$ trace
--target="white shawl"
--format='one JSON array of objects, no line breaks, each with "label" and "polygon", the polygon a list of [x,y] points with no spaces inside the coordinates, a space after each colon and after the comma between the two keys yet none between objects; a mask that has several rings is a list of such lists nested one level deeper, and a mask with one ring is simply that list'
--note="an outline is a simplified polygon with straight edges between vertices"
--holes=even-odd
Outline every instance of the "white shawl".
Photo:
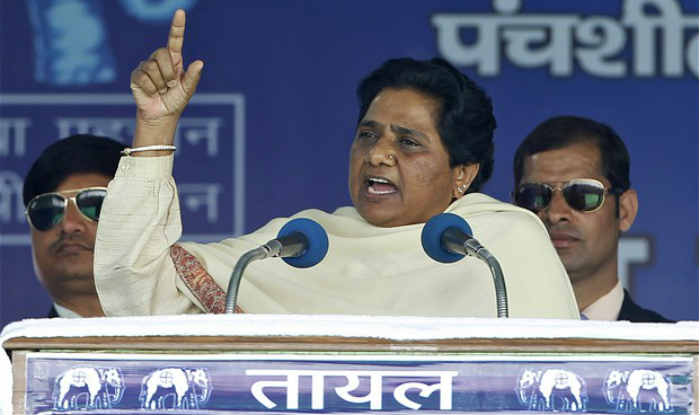
[{"label": "white shawl", "polygon": [[[293,216],[314,219],[323,226],[329,236],[329,250],[322,262],[312,268],[296,269],[276,258],[250,263],[240,285],[238,304],[245,313],[343,314],[490,317],[496,316],[494,285],[488,267],[478,259],[468,257],[451,264],[436,263],[423,252],[420,241],[422,224],[383,228],[368,224],[352,207],[341,207],[331,214],[318,210],[305,210]],[[171,247],[179,239],[181,231],[179,207],[175,185],[167,170],[167,158],[138,158],[123,157],[118,175],[109,185],[109,195],[103,206],[98,231],[95,258],[96,284],[106,315],[175,314],[219,310],[211,304],[221,305],[234,264],[243,253],[275,238],[279,230],[290,218],[276,218],[253,233],[211,244],[179,243],[180,249]],[[578,308],[567,275],[540,220],[528,211],[478,193],[465,195],[446,209],[466,219],[478,240],[499,260],[505,277],[511,317],[548,318],[579,318]]]}]

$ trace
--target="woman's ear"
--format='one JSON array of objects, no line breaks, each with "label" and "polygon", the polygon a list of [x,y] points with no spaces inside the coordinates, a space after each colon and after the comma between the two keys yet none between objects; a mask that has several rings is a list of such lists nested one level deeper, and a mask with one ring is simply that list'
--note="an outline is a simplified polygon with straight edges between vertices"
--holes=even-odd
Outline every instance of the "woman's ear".
[{"label": "woman's ear", "polygon": [[480,167],[479,162],[467,165],[463,164],[453,167],[452,169],[454,184],[453,191],[453,197],[457,199],[462,197],[476,177]]}]

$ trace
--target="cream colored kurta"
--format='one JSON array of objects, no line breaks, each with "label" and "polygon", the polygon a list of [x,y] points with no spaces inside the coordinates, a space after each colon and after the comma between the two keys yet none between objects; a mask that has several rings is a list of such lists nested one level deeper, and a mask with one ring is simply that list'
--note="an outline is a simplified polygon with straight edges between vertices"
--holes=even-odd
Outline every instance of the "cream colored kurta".
[{"label": "cream colored kurta", "polygon": [[[323,226],[329,236],[329,251],[321,263],[311,268],[296,269],[276,258],[253,262],[247,268],[239,290],[238,303],[246,313],[340,314],[496,317],[494,284],[487,266],[478,259],[468,257],[451,264],[436,263],[423,252],[420,241],[422,224],[388,228],[375,227],[361,218],[353,207],[341,207],[331,214],[318,210],[305,210],[293,216],[311,218]],[[204,311],[205,307],[175,268],[169,249],[180,238],[182,229],[176,186],[172,176],[173,156],[163,157],[123,157],[102,209],[95,248],[95,281],[102,306],[107,316],[195,313]],[[576,301],[566,273],[550,242],[545,228],[535,215],[525,210],[478,193],[465,195],[446,209],[465,218],[471,226],[474,235],[499,261],[505,276],[511,317],[579,318]],[[290,218],[277,218],[251,234],[210,244],[184,243],[179,244],[197,259],[225,293],[234,264],[243,253],[275,238],[279,230]]]}]

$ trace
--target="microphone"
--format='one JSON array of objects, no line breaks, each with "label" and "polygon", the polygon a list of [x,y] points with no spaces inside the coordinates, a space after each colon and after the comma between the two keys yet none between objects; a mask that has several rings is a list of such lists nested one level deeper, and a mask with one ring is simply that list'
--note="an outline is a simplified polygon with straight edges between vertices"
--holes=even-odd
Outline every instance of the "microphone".
[{"label": "microphone", "polygon": [[421,243],[426,254],[436,261],[444,263],[450,263],[458,261],[466,255],[480,259],[488,265],[494,282],[497,302],[497,317],[508,317],[507,293],[501,268],[496,258],[473,237],[471,229],[467,222],[460,216],[450,213],[443,213],[433,217],[424,225],[421,236]]},{"label": "microphone", "polygon": [[225,313],[234,313],[239,285],[244,271],[248,264],[253,261],[274,257],[279,257],[289,265],[299,268],[307,268],[318,264],[326,255],[329,243],[326,231],[316,222],[310,219],[302,218],[297,218],[286,223],[280,230],[276,238],[259,247],[244,253],[236,263],[230,277],[226,300]]}]

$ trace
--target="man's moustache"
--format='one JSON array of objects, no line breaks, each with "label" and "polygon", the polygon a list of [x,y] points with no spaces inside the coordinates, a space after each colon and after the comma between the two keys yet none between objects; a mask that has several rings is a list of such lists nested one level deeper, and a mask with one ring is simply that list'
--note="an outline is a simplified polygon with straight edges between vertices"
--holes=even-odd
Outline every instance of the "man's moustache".
[{"label": "man's moustache", "polygon": [[70,234],[64,234],[62,233],[57,240],[50,244],[49,249],[52,252],[56,252],[63,248],[64,246],[69,245],[76,245],[90,251],[94,250],[93,244],[89,243],[84,236],[78,236]]}]

